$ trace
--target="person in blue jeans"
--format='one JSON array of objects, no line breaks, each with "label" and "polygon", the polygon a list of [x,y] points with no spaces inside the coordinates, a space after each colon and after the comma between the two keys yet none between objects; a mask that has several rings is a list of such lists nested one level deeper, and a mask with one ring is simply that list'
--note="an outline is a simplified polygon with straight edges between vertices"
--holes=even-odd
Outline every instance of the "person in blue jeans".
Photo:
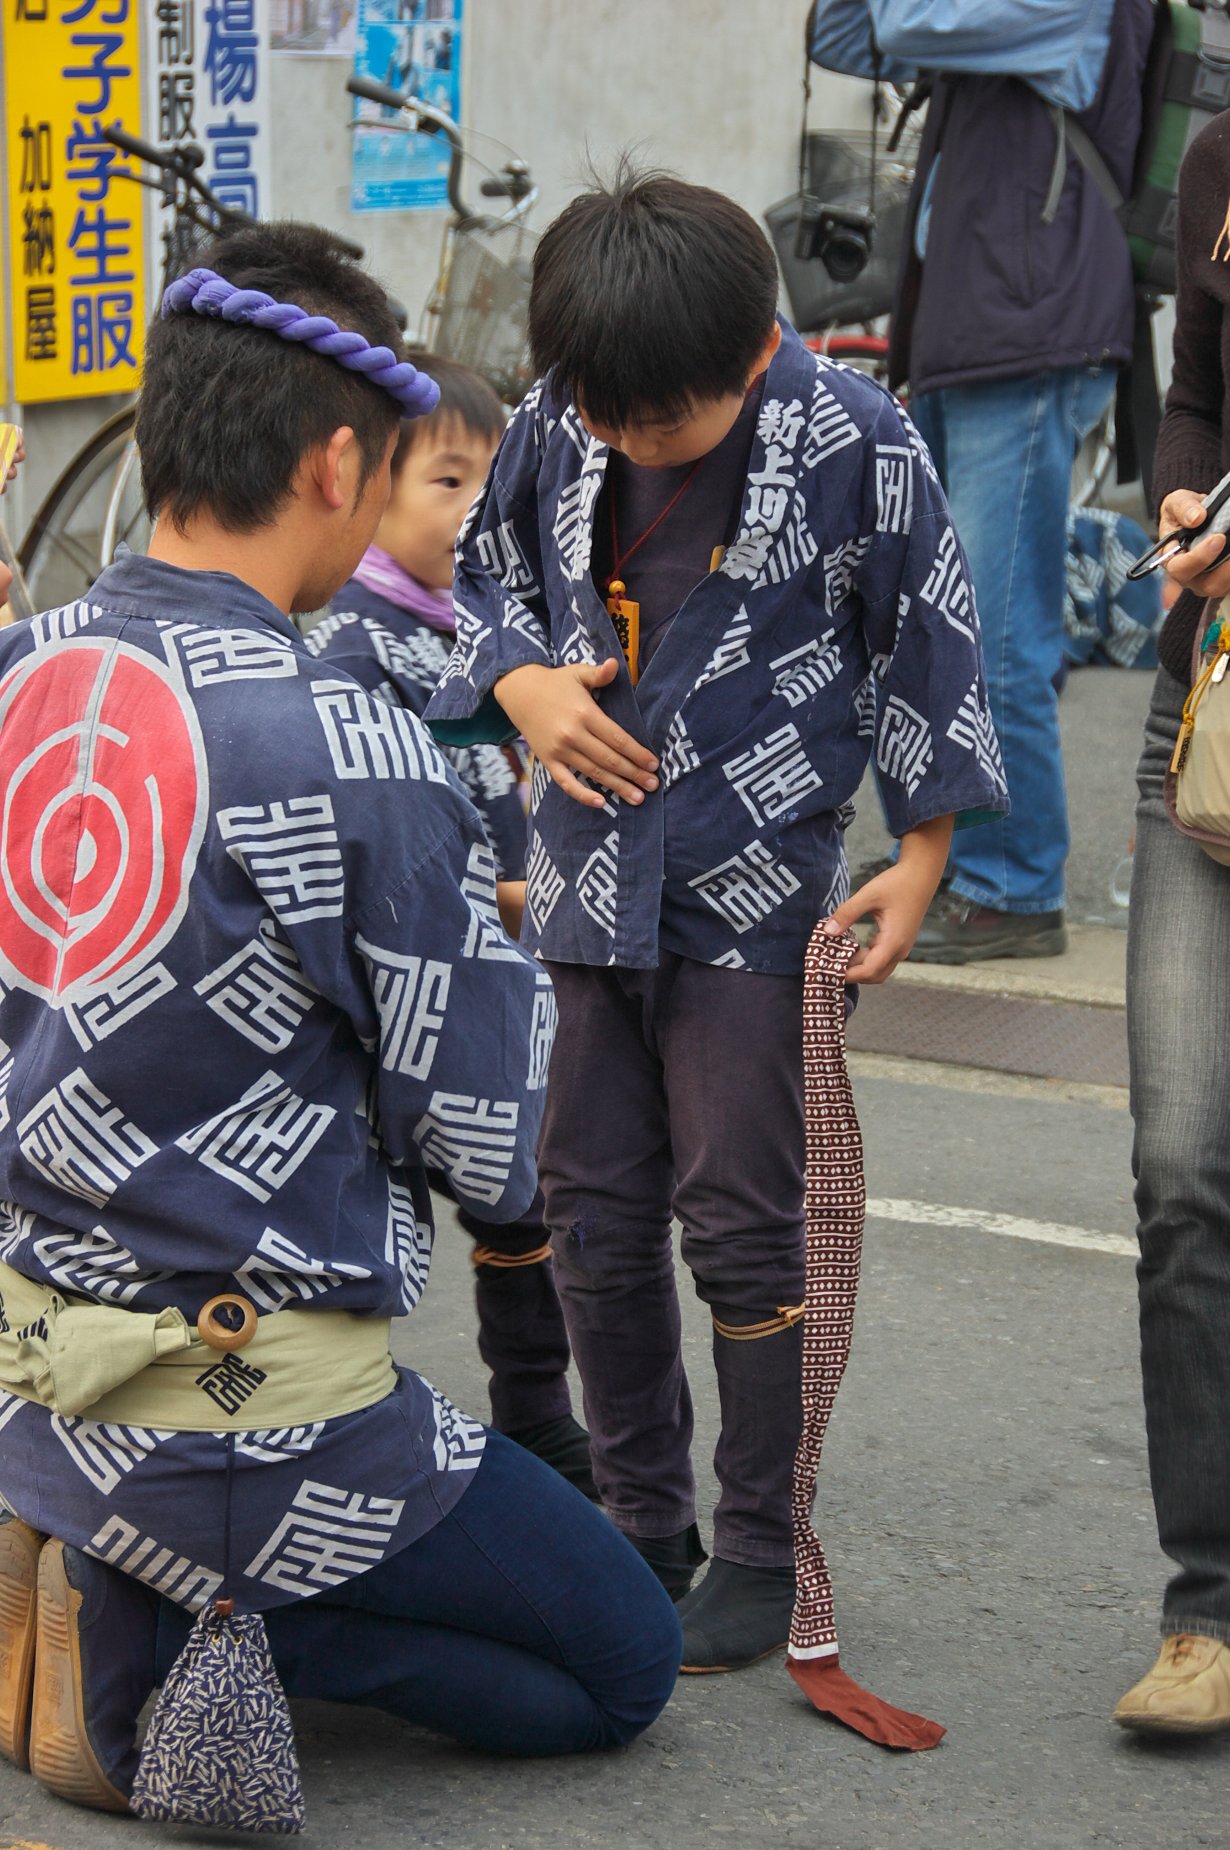
[{"label": "person in blue jeans", "polygon": [[911,383],[911,414],[933,455],[969,560],[981,624],[991,708],[1007,774],[1012,811],[956,832],[948,873],[909,954],[916,961],[962,963],[986,957],[1053,955],[1065,949],[1064,872],[1069,840],[1054,674],[1062,652],[1066,522],[1073,462],[1081,440],[1102,415],[1133,347],[1133,286],[1127,239],[1066,135],[1069,118],[1079,122],[1123,192],[1129,191],[1142,114],[1142,77],[1153,26],[1152,0],[830,0],[816,0],[810,27],[809,51],[816,64],[849,74],[929,82],[930,99],[892,315],[889,381]]}]

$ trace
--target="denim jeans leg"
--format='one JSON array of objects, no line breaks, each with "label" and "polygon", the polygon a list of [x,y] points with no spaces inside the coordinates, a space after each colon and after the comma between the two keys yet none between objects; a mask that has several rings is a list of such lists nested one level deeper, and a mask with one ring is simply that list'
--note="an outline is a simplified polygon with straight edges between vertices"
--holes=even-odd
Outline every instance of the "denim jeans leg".
[{"label": "denim jeans leg", "polygon": [[1230,962],[1230,873],[1174,828],[1165,812],[1161,782],[1174,745],[1185,690],[1164,668],[1158,674],[1138,777],[1140,794],[1129,928],[1127,996],[1138,1226],[1142,1374],[1151,1480],[1161,1548],[1179,1566],[1164,1595],[1162,1631],[1203,1633],[1230,1643],[1230,1043],[1218,1008]]},{"label": "denim jeans leg", "polygon": [[[480,1750],[526,1756],[579,1752],[627,1744],[656,1718],[671,1694],[680,1660],[681,1632],[672,1604],[650,1569],[597,1509],[539,1460],[497,1434],[489,1434],[486,1451],[462,1499],[430,1532],[389,1559],[333,1588],[266,1613],[266,1626],[277,1670],[288,1694],[373,1706]],[[164,1600],[159,1620],[158,1659],[162,1678],[186,1638],[191,1617]]]},{"label": "denim jeans leg", "polygon": [[1110,398],[1115,376],[1111,370],[1062,369],[921,395],[912,408],[922,434],[932,449],[970,567],[981,627],[990,703],[1002,750],[1012,805],[1011,815],[956,832],[950,865],[955,893],[978,904],[1023,915],[1061,910],[1069,836],[1054,677],[1061,659],[1067,515],[1075,450]]}]

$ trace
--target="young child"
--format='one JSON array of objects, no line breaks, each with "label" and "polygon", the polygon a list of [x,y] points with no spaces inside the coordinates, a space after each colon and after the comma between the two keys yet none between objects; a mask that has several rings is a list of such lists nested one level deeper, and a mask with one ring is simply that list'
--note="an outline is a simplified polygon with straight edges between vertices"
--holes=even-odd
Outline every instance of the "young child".
[{"label": "young child", "polygon": [[[311,654],[355,678],[378,697],[421,716],[447,665],[455,629],[452,594],[454,546],[466,513],[481,488],[506,420],[498,395],[476,372],[445,358],[416,354],[415,365],[439,387],[439,403],[426,418],[403,421],[392,465],[392,492],[375,537],[352,576],[333,599],[332,613],[305,638]],[[572,1415],[567,1376],[570,1349],[553,1278],[539,1196],[524,1217],[494,1228],[461,1205],[458,1219],[477,1243],[473,1254],[480,1351],[489,1368],[493,1425],[540,1456],[591,1497],[595,1496],[587,1436]],[[495,862],[497,896],[506,928],[515,936],[520,928],[524,891],[526,821],[516,777],[501,747],[482,743],[445,752],[482,819]]]},{"label": "young child", "polygon": [[[834,931],[870,911],[879,934],[850,966],[855,980],[883,981],[908,950],[943,870],[955,814],[1007,807],[965,563],[931,461],[897,402],[865,377],[811,354],[776,314],[776,262],[755,220],[712,190],[623,168],[615,184],[577,197],[543,236],[536,254],[529,331],[540,380],[512,420],[458,550],[458,643],[427,719],[446,743],[523,733],[535,753],[524,941],[549,967],[561,1012],[538,1160],[561,1297],[584,1386],[597,1484],[609,1512],[677,1597],[687,1593],[700,1552],[689,1450],[692,1427],[670,1242],[672,1212],[683,1224],[683,1255],[710,1313],[722,1416],[712,1568],[681,1604],[687,1670],[737,1669],[785,1642],[794,1595],[789,1486],[799,1427],[803,1275],[802,959],[815,920],[831,914]],[[873,747],[901,861],[849,899],[841,834]]]}]

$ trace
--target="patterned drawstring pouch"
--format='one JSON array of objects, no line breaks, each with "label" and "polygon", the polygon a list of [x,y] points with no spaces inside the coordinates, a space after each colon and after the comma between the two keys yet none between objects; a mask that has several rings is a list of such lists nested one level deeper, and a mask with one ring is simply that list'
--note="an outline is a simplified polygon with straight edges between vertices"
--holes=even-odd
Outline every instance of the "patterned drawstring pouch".
[{"label": "patterned drawstring pouch", "polygon": [[[200,1613],[160,1692],[143,1746],[130,1800],[131,1811],[145,1819],[271,1834],[298,1834],[304,1829],[305,1807],[290,1711],[272,1657],[264,1621],[259,1614],[235,1615],[232,1597],[214,1598]],[[231,1496],[234,1470],[233,1435],[228,1435],[223,1593],[230,1589]]]},{"label": "patterned drawstring pouch", "polygon": [[289,1708],[271,1656],[263,1619],[257,1614],[234,1616],[230,1601],[211,1602],[198,1618],[160,1693],[143,1748],[130,1802],[132,1811],[145,1819],[278,1834],[297,1834],[304,1828],[305,1808]]}]

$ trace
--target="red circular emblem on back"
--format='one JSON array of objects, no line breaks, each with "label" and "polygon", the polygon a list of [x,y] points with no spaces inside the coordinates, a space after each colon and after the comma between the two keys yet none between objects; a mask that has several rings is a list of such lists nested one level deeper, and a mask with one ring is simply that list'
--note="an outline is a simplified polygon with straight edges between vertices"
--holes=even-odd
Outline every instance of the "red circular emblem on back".
[{"label": "red circular emblem on back", "polygon": [[0,684],[0,958],[11,980],[54,1001],[69,1001],[112,986],[147,963],[166,945],[181,920],[204,826],[208,776],[196,714],[167,666],[128,645],[81,637],[21,662]]}]

